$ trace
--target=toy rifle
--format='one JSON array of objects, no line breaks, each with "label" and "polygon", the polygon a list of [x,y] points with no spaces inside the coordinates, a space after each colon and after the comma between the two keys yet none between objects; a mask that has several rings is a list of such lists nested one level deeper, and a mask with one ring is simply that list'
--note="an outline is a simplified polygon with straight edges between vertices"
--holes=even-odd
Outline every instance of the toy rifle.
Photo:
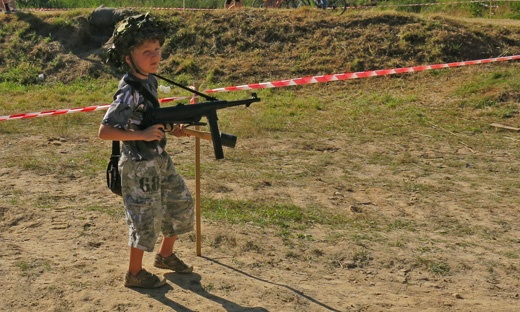
[{"label": "toy rifle", "polygon": [[[224,159],[223,146],[234,147],[236,140],[235,136],[219,132],[217,110],[235,106],[245,105],[248,108],[253,102],[259,102],[260,98],[254,92],[249,99],[231,101],[221,100],[184,86],[156,74],[155,76],[200,96],[205,98],[207,102],[186,105],[184,104],[179,104],[175,106],[165,107],[159,107],[157,104],[152,111],[145,114],[141,127],[146,128],[155,124],[163,124],[166,129],[173,129],[173,124],[196,125],[205,125],[206,123],[201,122],[202,117],[205,117],[209,126],[211,139],[213,143],[215,159]],[[186,131],[189,134],[208,139],[206,134],[192,131]],[[146,93],[146,89],[142,88],[141,92]]]},{"label": "toy rifle", "polygon": [[[201,122],[202,117],[206,117],[210,129],[211,139],[214,148],[215,158],[220,159],[224,158],[223,149],[223,142],[228,146],[233,147],[236,140],[235,136],[229,135],[224,133],[220,134],[218,122],[217,110],[235,106],[245,105],[247,108],[253,103],[261,100],[253,93],[252,97],[248,99],[234,101],[216,100],[194,104],[179,104],[175,106],[158,108],[154,108],[151,112],[146,114],[141,124],[144,129],[155,124],[160,124],[164,125],[165,129],[169,130],[173,129],[173,124],[196,125],[206,125]],[[188,134],[192,134],[198,136],[196,132],[188,131]],[[207,138],[202,133],[201,138]]]}]

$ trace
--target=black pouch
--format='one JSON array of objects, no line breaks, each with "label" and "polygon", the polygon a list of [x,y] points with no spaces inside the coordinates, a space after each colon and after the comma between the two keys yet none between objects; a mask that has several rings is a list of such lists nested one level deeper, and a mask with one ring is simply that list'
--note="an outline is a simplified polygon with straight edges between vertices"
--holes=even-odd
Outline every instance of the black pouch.
[{"label": "black pouch", "polygon": [[117,195],[122,196],[121,177],[118,169],[118,165],[120,156],[120,150],[119,141],[113,141],[112,146],[112,154],[110,160],[108,164],[106,173],[107,185],[112,192]]}]

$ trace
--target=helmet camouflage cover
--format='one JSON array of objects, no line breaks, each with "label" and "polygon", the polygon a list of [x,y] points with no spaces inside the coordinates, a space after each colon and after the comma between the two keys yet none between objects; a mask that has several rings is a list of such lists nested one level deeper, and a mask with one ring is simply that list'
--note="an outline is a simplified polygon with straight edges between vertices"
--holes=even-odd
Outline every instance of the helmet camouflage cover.
[{"label": "helmet camouflage cover", "polygon": [[151,40],[155,39],[159,40],[161,45],[164,43],[166,34],[166,28],[152,17],[149,13],[127,17],[117,24],[112,36],[106,44],[108,57],[106,62],[115,66],[115,67],[119,67],[125,63],[125,57],[130,54],[131,49],[147,40]]}]

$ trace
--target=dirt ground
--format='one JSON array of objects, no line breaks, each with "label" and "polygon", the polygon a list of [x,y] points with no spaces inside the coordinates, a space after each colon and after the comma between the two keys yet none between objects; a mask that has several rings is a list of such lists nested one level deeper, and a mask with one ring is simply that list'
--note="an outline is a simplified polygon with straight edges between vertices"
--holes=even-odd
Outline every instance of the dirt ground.
[{"label": "dirt ground", "polygon": [[[333,176],[346,160],[340,151],[353,148],[347,140],[333,139],[328,144],[338,147],[337,164],[330,167],[312,185],[280,184],[264,190],[252,190],[246,185],[238,186],[229,181],[220,183],[239,192],[245,199],[283,193],[300,205],[312,199],[328,204],[331,209],[344,210],[368,219],[383,215],[390,219],[413,214],[418,226],[414,231],[379,233],[367,232],[373,239],[356,243],[351,239],[334,240],[329,237],[347,235],[353,229],[313,227],[304,233],[313,240],[300,239],[289,245],[274,230],[250,225],[238,226],[202,220],[202,257],[196,256],[195,234],[181,236],[176,246],[180,256],[195,267],[194,274],[182,275],[152,268],[153,255],[145,254],[144,267],[167,278],[168,286],[154,290],[134,290],[123,287],[123,276],[127,266],[126,226],[121,214],[112,216],[96,211],[87,211],[83,207],[120,206],[119,198],[106,191],[102,172],[94,179],[82,176],[81,171],[71,176],[40,176],[29,170],[0,167],[1,202],[0,209],[0,239],[4,248],[0,258],[0,277],[3,288],[0,305],[2,311],[489,311],[516,311],[520,300],[518,272],[519,217],[515,197],[492,203],[498,192],[491,184],[477,185],[470,183],[471,171],[458,172],[457,186],[445,194],[435,193],[420,199],[412,192],[396,193],[385,185],[359,185],[342,189]],[[510,154],[497,154],[441,143],[437,146],[428,146],[418,135],[416,145],[408,146],[409,152],[422,154],[423,160],[416,172],[402,172],[396,179],[422,179],[426,184],[449,180],[449,173],[442,170],[442,165],[478,152],[481,162],[472,161],[471,166],[484,167],[492,163],[498,171],[518,163]],[[378,243],[377,239],[401,241],[408,245],[430,247],[451,266],[450,274],[438,274],[417,264],[418,255],[405,248]],[[98,139],[93,137],[82,142],[56,142],[44,136],[32,136],[24,143],[37,147],[34,153],[50,153],[50,149],[58,147],[62,152],[98,145],[103,148]],[[0,138],[4,153],[15,153],[20,147],[11,143],[20,134]],[[362,174],[369,179],[386,173],[368,164],[363,164]],[[287,142],[263,142],[274,150],[287,146]],[[391,153],[402,147],[389,141],[383,150]],[[480,231],[466,235],[459,233],[469,224]],[[429,168],[439,168],[437,172],[428,177],[418,173]],[[444,225],[434,231],[427,223],[432,219]],[[251,148],[253,143],[245,139],[240,148]],[[361,155],[379,147],[366,145]],[[218,164],[228,171],[233,164],[224,163]],[[195,181],[187,180],[192,190]],[[351,166],[357,161],[351,157]],[[507,175],[500,179],[515,178]]]}]

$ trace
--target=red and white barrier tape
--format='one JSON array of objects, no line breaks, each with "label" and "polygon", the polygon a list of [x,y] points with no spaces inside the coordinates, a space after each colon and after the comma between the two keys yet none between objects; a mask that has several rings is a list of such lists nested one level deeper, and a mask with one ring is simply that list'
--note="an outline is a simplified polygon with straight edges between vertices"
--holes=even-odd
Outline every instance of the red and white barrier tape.
[{"label": "red and white barrier tape", "polygon": [[406,73],[417,72],[435,69],[449,68],[488,63],[505,61],[518,60],[520,59],[520,55],[513,55],[515,56],[510,56],[477,60],[462,62],[455,62],[451,63],[430,65],[378,70],[370,71],[345,73],[319,76],[312,76],[287,80],[283,80],[271,82],[267,82],[252,84],[213,89],[204,91],[205,93],[226,92],[230,91],[249,90],[269,88],[274,88],[327,82],[370,77],[381,76]]},{"label": "red and white barrier tape", "polygon": [[[460,62],[409,67],[359,72],[353,72],[349,73],[314,76],[269,82],[258,83],[252,84],[213,89],[202,91],[206,93],[211,93],[237,91],[284,87],[317,83],[321,83],[346,80],[381,76],[397,74],[410,73],[436,69],[450,68],[473,65],[516,60],[520,60],[520,55],[502,57]],[[98,106],[91,106],[79,108],[52,110],[40,112],[16,114],[5,116],[0,116],[0,122],[10,120],[23,119],[80,112],[88,112],[107,109],[110,105],[106,104]],[[160,99],[160,102],[166,102],[190,97],[181,97],[175,98]]]},{"label": "red and white barrier tape", "polygon": [[39,112],[29,113],[15,114],[7,116],[0,116],[0,121],[23,119],[48,116],[55,115],[60,115],[78,112],[88,112],[107,109],[111,104],[104,104],[106,105],[92,106],[85,107],[79,108],[61,109],[55,110],[51,110]]},{"label": "red and white barrier tape", "polygon": [[160,104],[161,103],[164,103],[174,101],[186,99],[190,98],[192,97],[186,96],[182,97],[173,97],[163,98],[159,99]]}]

